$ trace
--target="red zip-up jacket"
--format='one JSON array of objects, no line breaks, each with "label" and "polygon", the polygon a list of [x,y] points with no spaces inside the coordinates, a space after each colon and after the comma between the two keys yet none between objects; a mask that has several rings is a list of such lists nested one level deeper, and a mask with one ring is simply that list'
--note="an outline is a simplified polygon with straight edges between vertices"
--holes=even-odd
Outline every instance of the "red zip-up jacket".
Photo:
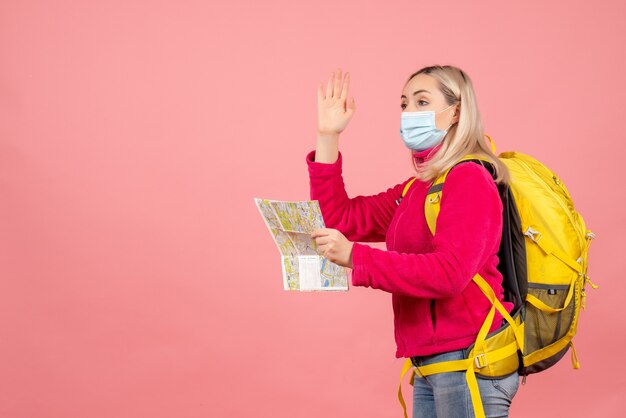
[{"label": "red zip-up jacket", "polygon": [[[354,243],[352,254],[353,268],[351,276],[351,285],[369,287],[392,293],[396,347],[396,358],[428,355],[466,348],[474,342],[491,304],[471,278],[478,272],[493,288],[498,298],[503,301],[502,274],[496,269],[499,259],[497,255],[502,233],[502,205],[496,185],[490,174],[483,166],[470,162],[457,165],[446,178],[434,237],[429,230],[424,213],[424,202],[430,184],[417,179],[398,205],[397,200],[411,177],[378,194],[348,198],[342,176],[342,152],[334,163],[314,162],[315,150],[306,155],[310,181],[310,199],[319,201],[326,227],[337,229]],[[439,145],[424,151],[412,153],[417,162],[426,160],[438,149]],[[356,242],[379,242],[385,240],[387,251]],[[502,325],[502,317],[497,311],[490,332]],[[503,302],[507,311],[511,312],[513,303]]]}]

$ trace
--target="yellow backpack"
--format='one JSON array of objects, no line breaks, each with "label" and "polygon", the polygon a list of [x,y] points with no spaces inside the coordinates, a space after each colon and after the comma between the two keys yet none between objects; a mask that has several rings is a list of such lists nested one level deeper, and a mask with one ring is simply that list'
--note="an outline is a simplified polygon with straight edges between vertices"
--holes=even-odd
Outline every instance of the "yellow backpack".
[{"label": "yellow backpack", "polygon": [[[444,372],[465,371],[476,418],[485,417],[475,374],[489,377],[502,377],[517,371],[526,379],[527,375],[545,370],[561,359],[571,346],[572,364],[576,370],[579,366],[572,339],[576,332],[580,308],[585,308],[585,283],[597,288],[587,276],[587,259],[590,242],[595,236],[586,226],[581,216],[575,209],[569,192],[558,176],[534,158],[518,152],[503,152],[497,157],[507,165],[512,177],[509,185],[499,183],[498,188],[503,204],[503,233],[498,255],[500,259],[498,269],[503,276],[504,299],[513,303],[514,307],[510,315],[497,299],[493,290],[478,273],[473,277],[473,281],[493,304],[479,332],[476,341],[470,348],[467,359],[442,362],[416,368],[408,357],[402,367],[398,397],[407,418],[406,405],[402,396],[402,380],[407,371],[412,370],[409,384],[413,385],[414,373],[423,376]],[[425,204],[425,214],[428,225],[434,236],[444,182],[452,167],[434,181],[427,193]],[[482,156],[468,154],[455,164],[470,162],[482,164],[494,176],[495,172],[491,164]],[[488,334],[496,309],[506,320],[506,324]],[[402,197],[408,190],[414,179],[405,186]],[[490,137],[486,135],[489,140],[495,154],[495,147]]]}]

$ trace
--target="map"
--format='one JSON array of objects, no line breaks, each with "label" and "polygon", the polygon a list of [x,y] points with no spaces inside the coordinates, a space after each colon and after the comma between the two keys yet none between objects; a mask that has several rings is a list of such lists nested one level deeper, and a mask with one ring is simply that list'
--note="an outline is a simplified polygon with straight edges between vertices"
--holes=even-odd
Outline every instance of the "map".
[{"label": "map", "polygon": [[325,227],[318,200],[293,202],[254,198],[255,202],[280,252],[284,290],[291,291],[348,291],[348,268],[338,265],[317,254],[315,241],[310,234],[316,229]]}]

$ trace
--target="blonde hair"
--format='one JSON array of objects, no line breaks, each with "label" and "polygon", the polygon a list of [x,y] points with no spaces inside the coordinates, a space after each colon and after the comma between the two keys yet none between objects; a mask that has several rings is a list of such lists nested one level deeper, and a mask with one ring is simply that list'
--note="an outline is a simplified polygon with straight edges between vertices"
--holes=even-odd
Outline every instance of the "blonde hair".
[{"label": "blonde hair", "polygon": [[486,142],[481,118],[472,83],[468,75],[458,68],[450,65],[435,65],[425,67],[414,73],[408,78],[407,83],[414,77],[422,73],[429,75],[437,80],[439,89],[445,97],[448,106],[461,102],[459,120],[448,129],[441,146],[432,156],[429,160],[419,164],[411,157],[416,173],[416,177],[424,181],[433,181],[456,163],[459,159],[468,154],[474,154],[484,156],[492,163],[496,171],[495,183],[510,183],[510,173],[506,166],[493,152],[490,145]]}]

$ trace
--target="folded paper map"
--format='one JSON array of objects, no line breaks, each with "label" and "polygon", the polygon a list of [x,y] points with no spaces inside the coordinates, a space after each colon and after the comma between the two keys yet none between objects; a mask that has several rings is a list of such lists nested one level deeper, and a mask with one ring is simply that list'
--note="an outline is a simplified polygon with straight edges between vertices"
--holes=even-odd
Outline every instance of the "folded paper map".
[{"label": "folded paper map", "polygon": [[296,291],[348,291],[348,269],[332,262],[317,253],[315,240],[311,236],[312,232],[316,229],[325,227],[318,200],[311,201],[289,202],[255,198],[255,202],[281,254],[281,259],[284,289]]}]

